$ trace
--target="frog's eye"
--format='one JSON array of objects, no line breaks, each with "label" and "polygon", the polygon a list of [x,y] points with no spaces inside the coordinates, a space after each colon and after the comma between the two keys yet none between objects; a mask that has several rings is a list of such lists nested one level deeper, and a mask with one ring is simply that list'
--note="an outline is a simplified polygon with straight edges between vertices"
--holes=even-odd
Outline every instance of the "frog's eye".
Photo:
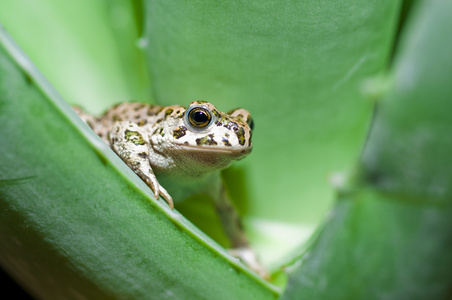
[{"label": "frog's eye", "polygon": [[202,107],[193,107],[189,112],[187,117],[189,122],[193,127],[198,128],[204,128],[210,124],[212,119],[212,115],[211,115],[210,111]]}]

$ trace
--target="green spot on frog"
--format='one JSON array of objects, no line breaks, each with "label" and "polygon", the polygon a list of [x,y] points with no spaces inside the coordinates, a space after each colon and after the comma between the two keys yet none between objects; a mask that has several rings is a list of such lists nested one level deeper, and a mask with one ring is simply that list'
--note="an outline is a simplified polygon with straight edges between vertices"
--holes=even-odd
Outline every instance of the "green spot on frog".
[{"label": "green spot on frog", "polygon": [[206,136],[205,136],[202,138],[200,138],[196,139],[197,146],[198,145],[217,145],[217,143],[214,139],[214,134],[210,134]]},{"label": "green spot on frog", "polygon": [[[234,131],[238,131],[237,130],[239,127],[237,123],[230,121],[226,123],[223,126],[229,130],[233,129]],[[243,132],[243,129],[242,130]]]},{"label": "green spot on frog", "polygon": [[174,110],[170,108],[166,110],[165,113],[165,117],[166,117],[171,114]]},{"label": "green spot on frog", "polygon": [[179,113],[175,118],[176,118],[180,119],[184,117],[185,113],[185,111],[183,111]]},{"label": "green spot on frog", "polygon": [[239,144],[243,146],[245,143],[245,133],[243,128],[241,127],[236,127],[235,126],[234,131],[238,139],[239,143]]},{"label": "green spot on frog", "polygon": [[141,134],[136,131],[133,131],[126,129],[124,135],[124,136],[126,140],[131,142],[136,145],[142,145],[147,144],[141,135]]},{"label": "green spot on frog", "polygon": [[197,100],[199,101],[194,101],[195,104],[202,104],[207,103],[207,101]]},{"label": "green spot on frog", "polygon": [[214,110],[213,108],[212,113],[215,117],[220,118],[221,116],[221,115],[215,108]]},{"label": "green spot on frog", "polygon": [[227,146],[232,146],[232,144],[230,143],[228,138],[227,137],[223,137],[222,140],[224,145]]},{"label": "green spot on frog", "polygon": [[179,128],[173,131],[173,137],[177,139],[178,139],[186,135],[187,128],[184,126],[180,126]]}]

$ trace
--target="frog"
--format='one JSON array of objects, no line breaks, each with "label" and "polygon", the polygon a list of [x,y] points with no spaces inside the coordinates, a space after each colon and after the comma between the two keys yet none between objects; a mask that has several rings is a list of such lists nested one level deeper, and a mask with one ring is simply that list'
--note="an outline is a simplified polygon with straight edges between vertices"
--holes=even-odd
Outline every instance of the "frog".
[{"label": "frog", "polygon": [[[153,192],[156,200],[160,196],[167,202],[170,209],[174,209],[175,203],[183,201],[187,196],[197,194],[206,194],[212,199],[225,233],[231,243],[230,253],[237,257],[264,278],[268,276],[250,246],[238,213],[229,197],[219,172],[228,167],[232,162],[240,160],[249,155],[253,149],[252,140],[252,132],[254,128],[254,122],[248,110],[239,107],[226,113],[220,111],[210,102],[199,100],[190,103],[187,107],[180,105],[165,106],[134,102],[124,102],[111,107],[102,116],[97,117],[87,113],[79,107],[75,106],[73,108],[81,118],[147,185]],[[172,188],[167,190],[166,185]]]}]

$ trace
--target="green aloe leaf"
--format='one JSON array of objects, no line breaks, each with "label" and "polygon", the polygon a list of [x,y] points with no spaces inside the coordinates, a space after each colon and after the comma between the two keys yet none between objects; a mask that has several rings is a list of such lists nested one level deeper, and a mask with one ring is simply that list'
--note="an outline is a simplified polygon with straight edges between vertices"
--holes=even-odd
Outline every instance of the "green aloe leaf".
[{"label": "green aloe leaf", "polygon": [[78,298],[93,299],[113,298],[154,299],[176,298],[187,299],[275,299],[279,293],[275,288],[247,270],[210,239],[199,231],[178,213],[169,209],[164,201],[156,202],[150,190],[78,117],[9,37],[0,27],[0,117],[2,140],[0,151],[0,205],[1,209],[0,230],[0,263],[33,295],[42,299]]},{"label": "green aloe leaf", "polygon": [[283,299],[450,299],[452,282],[452,168],[451,154],[452,150],[452,120],[450,116],[452,95],[452,39],[450,34],[452,3],[448,1],[422,1],[416,8],[405,28],[402,40],[388,78],[390,88],[378,103],[375,117],[360,164],[360,171],[351,183],[339,191],[339,200],[320,234],[307,254],[299,261],[300,265],[292,275]]}]

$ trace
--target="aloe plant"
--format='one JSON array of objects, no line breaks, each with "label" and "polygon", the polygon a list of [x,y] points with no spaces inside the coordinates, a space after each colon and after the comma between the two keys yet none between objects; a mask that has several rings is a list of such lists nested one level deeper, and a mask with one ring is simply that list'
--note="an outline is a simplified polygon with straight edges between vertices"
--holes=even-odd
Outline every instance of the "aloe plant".
[{"label": "aloe plant", "polygon": [[[0,21],[25,51],[25,55],[3,28],[0,33],[0,117],[2,138],[0,161],[1,244],[0,261],[3,267],[34,296],[41,298],[89,298],[276,299],[284,291],[282,299],[445,298],[450,287],[450,194],[448,114],[452,69],[449,51],[452,41],[446,37],[451,5],[446,1],[406,2],[401,14],[401,1],[310,1],[287,3],[272,1],[222,2],[181,1],[83,1],[63,6],[56,1],[41,1],[39,9],[22,11],[23,2],[2,1]],[[97,114],[115,102],[133,99],[168,104],[182,104],[197,99],[209,100],[225,111],[238,105],[250,110],[255,120],[254,150],[250,157],[223,173],[226,184],[243,217],[251,240],[266,266],[275,273],[272,283],[265,282],[223,251],[227,243],[201,198],[177,207],[183,214],[168,209],[162,200],[156,201],[144,183],[78,119],[67,103],[78,104]],[[291,262],[287,289],[280,267]],[[84,12],[83,23],[76,12]]]}]

